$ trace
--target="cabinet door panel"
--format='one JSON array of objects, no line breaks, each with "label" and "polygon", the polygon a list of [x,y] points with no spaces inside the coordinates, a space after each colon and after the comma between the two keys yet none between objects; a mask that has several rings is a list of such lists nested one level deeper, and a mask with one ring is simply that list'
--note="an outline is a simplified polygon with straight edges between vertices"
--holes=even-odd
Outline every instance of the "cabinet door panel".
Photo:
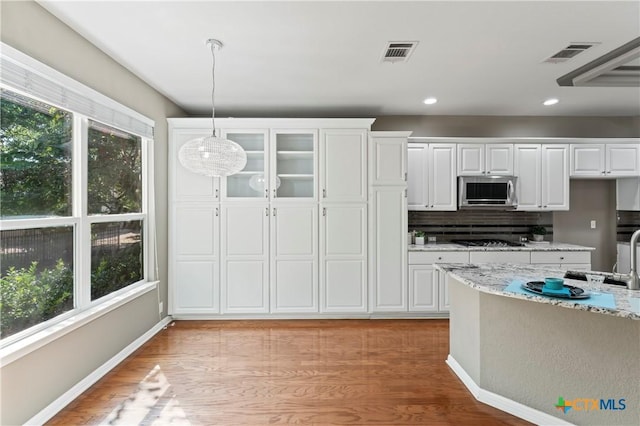
[{"label": "cabinet door panel", "polygon": [[175,263],[175,271],[174,288],[175,296],[174,313],[215,313],[219,312],[219,288],[218,263],[211,261],[180,261]]},{"label": "cabinet door panel", "polygon": [[409,311],[418,312],[432,312],[438,310],[438,292],[437,281],[434,281],[434,267],[425,265],[409,265]]},{"label": "cabinet door panel", "polygon": [[434,210],[457,210],[456,185],[456,166],[455,145],[451,144],[429,144],[429,154],[430,158],[429,163],[429,183],[430,207]]},{"label": "cabinet door panel", "polygon": [[268,251],[267,239],[268,239],[269,208],[265,205],[255,205],[251,206],[239,205],[224,206],[222,212],[223,214],[221,227],[223,231],[223,254],[228,257],[237,256],[254,256],[263,257],[267,255]]},{"label": "cabinet door panel", "polygon": [[408,210],[427,210],[429,206],[428,167],[428,144],[420,144],[410,143],[408,146],[408,202]]},{"label": "cabinet door panel", "polygon": [[217,256],[218,250],[219,235],[218,222],[219,207],[207,207],[185,206],[183,205],[175,209],[175,252],[177,256],[193,255],[210,256]]},{"label": "cabinet door panel", "polygon": [[321,163],[321,196],[324,201],[346,201],[365,202],[367,197],[366,173],[367,149],[367,132],[363,130],[324,130],[322,134],[322,142],[320,147]]},{"label": "cabinet door panel", "polygon": [[247,158],[247,162],[243,170],[239,173],[221,179],[221,186],[222,198],[227,201],[252,200],[257,201],[268,198],[269,194],[269,187],[268,134],[268,130],[227,130],[223,132],[223,136],[239,144],[245,151]]},{"label": "cabinet door panel", "polygon": [[470,175],[479,175],[485,173],[485,148],[484,144],[457,144],[457,176]]},{"label": "cabinet door panel", "polygon": [[569,151],[567,145],[542,145],[542,201],[543,209],[550,210],[569,210],[569,175],[568,171],[569,163]]},{"label": "cabinet door panel", "polygon": [[366,205],[345,205],[335,206],[331,206],[323,207],[323,214],[324,228],[323,235],[324,239],[323,244],[323,255],[328,256],[366,256]]},{"label": "cabinet door panel", "polygon": [[405,175],[406,171],[407,145],[407,137],[388,137],[380,138],[372,137],[372,160],[370,164],[372,171],[372,185],[406,185]]},{"label": "cabinet door panel", "polygon": [[271,235],[272,248],[271,253],[271,312],[318,312],[318,258],[317,254],[318,222],[316,204],[298,206],[290,205],[283,205],[273,208]]},{"label": "cabinet door panel", "polygon": [[291,255],[296,256],[304,255],[311,256],[316,256],[317,238],[317,208],[313,205],[307,206],[281,206],[272,208],[273,215],[272,219],[274,226],[272,232],[273,250],[273,254],[278,257]]},{"label": "cabinet door panel", "polygon": [[608,176],[640,176],[640,146],[631,144],[627,145],[621,144],[608,144],[606,147],[607,154],[606,159],[606,170]]},{"label": "cabinet door panel", "polygon": [[602,144],[573,144],[570,146],[571,154],[571,168],[570,172],[571,176],[602,176],[605,172],[605,146]]},{"label": "cabinet door panel", "polygon": [[265,313],[269,312],[268,295],[269,282],[268,284],[267,264],[264,261],[256,260],[238,260],[234,261],[226,261],[223,276],[223,288],[224,312],[233,313]]},{"label": "cabinet door panel", "polygon": [[353,260],[326,260],[324,264],[324,276],[325,282],[323,300],[323,312],[366,312],[367,308],[366,301],[366,262],[363,258]]},{"label": "cabinet door panel", "polygon": [[487,144],[485,148],[486,154],[486,173],[492,175],[505,175],[503,176],[513,175],[514,171],[513,144]]},{"label": "cabinet door panel", "polygon": [[514,164],[515,174],[517,177],[517,184],[518,210],[538,210],[542,208],[541,195],[541,146],[536,144],[523,144],[515,146]]},{"label": "cabinet door panel", "polygon": [[171,143],[173,149],[171,162],[172,164],[172,173],[173,201],[219,201],[219,179],[205,176],[191,172],[184,167],[178,160],[180,148],[186,143],[192,139],[211,135],[200,131],[180,131],[174,130]]},{"label": "cabinet door panel", "polygon": [[374,246],[372,264],[373,275],[372,280],[374,290],[373,311],[394,311],[399,312],[407,310],[407,282],[406,278],[407,270],[407,249],[406,240],[407,220],[406,199],[402,188],[382,187],[373,189],[372,212],[373,217],[372,222],[375,226],[373,242]]},{"label": "cabinet door panel", "polygon": [[315,260],[281,260],[276,262],[274,278],[271,283],[273,295],[271,308],[272,312],[318,312],[317,293],[317,269]]}]

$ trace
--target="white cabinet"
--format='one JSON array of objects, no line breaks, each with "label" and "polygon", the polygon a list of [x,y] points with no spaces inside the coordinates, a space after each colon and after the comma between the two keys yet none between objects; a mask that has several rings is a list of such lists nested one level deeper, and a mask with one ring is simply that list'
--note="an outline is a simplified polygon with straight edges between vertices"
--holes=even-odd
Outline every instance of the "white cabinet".
[{"label": "white cabinet", "polygon": [[270,209],[267,204],[260,204],[254,205],[243,204],[239,205],[226,205],[221,208],[221,287],[222,313],[269,313],[269,233]]},{"label": "white cabinet", "polygon": [[617,210],[636,211],[640,211],[640,178],[619,178],[616,183],[616,188]]},{"label": "white cabinet", "polygon": [[428,152],[428,144],[408,143],[408,189],[408,210],[426,210],[429,205]]},{"label": "white cabinet", "polygon": [[323,312],[347,312],[361,313],[367,311],[367,206],[360,204],[327,204],[322,206],[322,215],[320,223],[320,233],[321,269],[320,273],[321,305]]},{"label": "white cabinet", "polygon": [[283,205],[271,208],[270,258],[271,284],[271,312],[281,313],[292,312],[318,312],[318,216],[318,207],[314,204],[307,205]]},{"label": "white cabinet", "polygon": [[370,178],[370,185],[377,186],[381,186],[398,185],[405,186],[407,179],[407,138],[410,132],[370,132],[371,137],[370,146],[369,164],[371,169]]},{"label": "white cabinet", "polygon": [[408,210],[443,211],[457,210],[456,163],[456,145],[436,143],[430,144],[410,143],[408,149],[409,163],[408,176]]},{"label": "white cabinet", "polygon": [[195,138],[210,136],[210,131],[205,131],[197,129],[180,129],[172,131],[171,136],[172,140],[170,152],[170,171],[169,189],[171,197],[174,202],[217,202],[220,198],[220,183],[219,179],[196,174],[186,169],[177,161],[180,149],[187,142]]},{"label": "white cabinet", "polygon": [[531,263],[541,265],[569,270],[591,270],[591,251],[533,251],[531,254]]},{"label": "white cabinet", "polygon": [[530,251],[515,251],[508,250],[504,251],[474,251],[470,252],[470,263],[504,263],[527,264],[531,263]]},{"label": "white cabinet", "polygon": [[372,234],[370,238],[371,251],[370,266],[371,264],[370,282],[372,290],[372,311],[377,312],[395,312],[407,310],[407,209],[404,187],[388,187],[373,187],[371,195],[370,220],[372,227]]},{"label": "white cabinet", "polygon": [[599,143],[595,144],[586,143],[582,144],[571,144],[571,177],[619,177],[640,176],[640,145],[631,143],[629,144],[615,143]]},{"label": "white cabinet", "polygon": [[[196,203],[176,206],[174,210],[174,226],[171,235],[171,248],[172,258],[176,260],[170,265],[170,276],[176,285],[172,287],[169,310],[169,314],[176,314],[189,313],[193,314],[219,312],[220,307],[219,246],[219,206],[214,204]],[[206,239],[199,238],[204,233],[213,237]]]},{"label": "white cabinet", "polygon": [[270,194],[269,172],[269,157],[270,153],[269,146],[269,134],[268,130],[241,129],[239,130],[225,130],[222,132],[223,136],[237,143],[245,150],[247,158],[247,162],[243,170],[236,174],[223,178],[221,188],[223,201],[238,201],[242,200],[257,201],[268,199]]},{"label": "white cabinet", "polygon": [[272,129],[270,135],[271,143],[270,168],[272,172],[270,177],[271,199],[281,201],[312,201],[317,200],[316,189],[316,177],[317,173],[316,156],[318,133],[318,129]]},{"label": "white cabinet", "polygon": [[457,144],[457,176],[472,175],[513,175],[513,144]]},{"label": "white cabinet", "polygon": [[[367,151],[368,135],[366,130],[352,129],[329,129],[321,131],[320,156],[320,194],[322,201],[333,202],[367,202]],[[401,165],[402,158],[397,162]]]},{"label": "white cabinet", "polygon": [[408,308],[409,312],[448,312],[449,307],[448,288],[443,274],[434,268],[433,263],[469,263],[469,251],[417,251],[415,252],[409,252],[408,269],[409,281],[408,285],[409,301]]},{"label": "white cabinet", "polygon": [[518,210],[532,211],[547,210],[569,210],[569,150],[567,144],[515,144],[514,169],[517,181]]}]

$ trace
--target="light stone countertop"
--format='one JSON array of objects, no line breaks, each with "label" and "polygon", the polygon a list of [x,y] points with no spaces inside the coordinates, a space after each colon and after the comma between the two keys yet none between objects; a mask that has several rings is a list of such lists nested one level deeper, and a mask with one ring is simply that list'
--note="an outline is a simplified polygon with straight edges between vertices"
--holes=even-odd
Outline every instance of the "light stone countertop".
[{"label": "light stone countertop", "polygon": [[[629,290],[621,286],[604,284],[606,291],[614,295],[616,309],[591,306],[587,304],[577,304],[568,299],[553,298],[534,294],[522,294],[509,292],[504,290],[507,286],[515,280],[524,283],[530,281],[540,281],[545,277],[552,276],[563,277],[564,271],[541,266],[521,264],[484,264],[434,264],[435,268],[449,274],[464,284],[481,292],[488,293],[535,302],[555,305],[563,307],[599,313],[636,320],[640,320],[640,290]],[[571,285],[583,288],[588,288],[586,282],[577,280],[565,279],[565,284]]]},{"label": "light stone countertop", "polygon": [[448,243],[444,242],[442,243],[419,245],[408,245],[408,252],[417,251],[592,251],[596,248],[571,244],[550,242],[551,243],[526,243],[525,246],[507,247],[467,247],[454,243]]}]

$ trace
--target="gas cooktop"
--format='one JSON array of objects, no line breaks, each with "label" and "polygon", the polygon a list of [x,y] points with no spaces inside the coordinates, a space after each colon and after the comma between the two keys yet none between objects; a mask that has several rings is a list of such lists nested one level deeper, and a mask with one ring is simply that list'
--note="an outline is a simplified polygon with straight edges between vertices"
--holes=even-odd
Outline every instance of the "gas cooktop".
[{"label": "gas cooktop", "polygon": [[520,247],[525,245],[523,243],[515,242],[499,239],[472,239],[468,240],[452,240],[453,243],[459,244],[468,247]]}]

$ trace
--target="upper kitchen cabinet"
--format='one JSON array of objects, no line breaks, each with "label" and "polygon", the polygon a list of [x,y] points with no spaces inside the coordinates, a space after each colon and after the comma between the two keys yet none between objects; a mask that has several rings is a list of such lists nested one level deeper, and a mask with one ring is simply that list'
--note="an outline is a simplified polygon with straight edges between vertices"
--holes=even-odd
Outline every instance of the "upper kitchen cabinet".
[{"label": "upper kitchen cabinet", "polygon": [[186,201],[211,202],[217,202],[220,198],[220,182],[219,178],[214,178],[193,173],[182,166],[178,160],[181,147],[190,140],[211,135],[211,130],[196,129],[174,128],[170,124],[170,162],[169,167],[170,173],[169,188],[171,199],[178,202]]},{"label": "upper kitchen cabinet", "polygon": [[302,201],[316,201],[316,179],[317,173],[316,158],[318,133],[316,129],[290,129],[285,130],[271,130],[271,171],[270,186],[272,199]]},{"label": "upper kitchen cabinet", "polygon": [[376,186],[393,186],[398,185],[403,186],[407,184],[407,139],[411,132],[371,132],[370,155],[370,184]]},{"label": "upper kitchen cabinet", "polygon": [[326,129],[321,131],[320,156],[320,197],[323,202],[367,202],[367,151],[368,133],[366,129]]},{"label": "upper kitchen cabinet", "polygon": [[447,143],[410,143],[408,149],[408,210],[448,211],[457,209],[456,186],[456,145]]},{"label": "upper kitchen cabinet", "polygon": [[474,175],[499,175],[504,176],[513,175],[513,144],[466,144],[462,143],[457,145],[457,176]]},{"label": "upper kitchen cabinet", "polygon": [[248,199],[253,200],[269,198],[269,153],[268,144],[269,134],[268,130],[227,130],[223,132],[223,136],[239,144],[245,151],[247,158],[247,163],[243,170],[234,175],[228,176],[223,179],[222,190],[222,198],[226,200],[236,200]]},{"label": "upper kitchen cabinet", "polygon": [[640,176],[640,144],[630,143],[584,143],[580,144],[571,144],[571,177],[619,177]]},{"label": "upper kitchen cabinet", "polygon": [[532,211],[569,210],[569,146],[565,144],[515,144],[514,170],[517,177],[516,192],[518,199],[518,210]]}]

